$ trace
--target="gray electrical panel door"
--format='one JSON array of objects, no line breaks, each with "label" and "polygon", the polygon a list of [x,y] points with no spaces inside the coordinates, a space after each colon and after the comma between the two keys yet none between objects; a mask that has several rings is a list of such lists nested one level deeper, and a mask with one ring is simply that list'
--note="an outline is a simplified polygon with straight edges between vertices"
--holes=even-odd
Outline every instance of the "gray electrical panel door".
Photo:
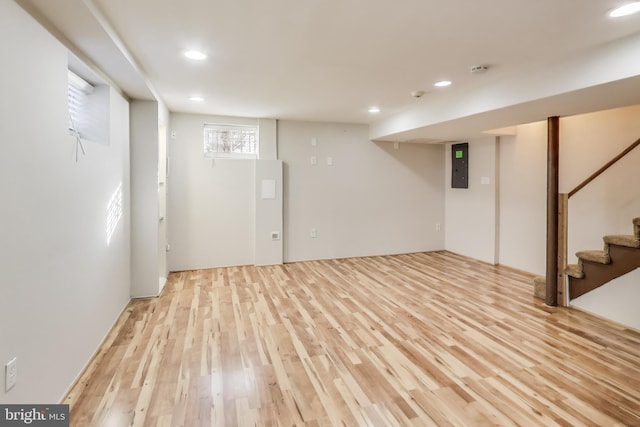
[{"label": "gray electrical panel door", "polygon": [[452,175],[451,188],[468,188],[468,167],[469,163],[468,154],[468,143],[461,143],[459,144],[453,144],[451,151]]}]

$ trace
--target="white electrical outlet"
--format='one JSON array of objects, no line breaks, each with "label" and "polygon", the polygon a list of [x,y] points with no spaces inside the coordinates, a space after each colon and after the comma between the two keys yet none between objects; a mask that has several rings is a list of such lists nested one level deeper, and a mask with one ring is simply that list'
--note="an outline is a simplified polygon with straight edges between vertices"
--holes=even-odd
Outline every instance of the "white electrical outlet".
[{"label": "white electrical outlet", "polygon": [[313,238],[317,238],[317,230],[314,228],[313,227],[310,231],[310,237]]},{"label": "white electrical outlet", "polygon": [[9,391],[13,387],[14,387],[17,381],[17,358],[14,358],[8,362],[5,366],[5,391]]},{"label": "white electrical outlet", "polygon": [[441,229],[441,225],[440,223],[436,223],[435,226],[436,231],[440,231]]}]

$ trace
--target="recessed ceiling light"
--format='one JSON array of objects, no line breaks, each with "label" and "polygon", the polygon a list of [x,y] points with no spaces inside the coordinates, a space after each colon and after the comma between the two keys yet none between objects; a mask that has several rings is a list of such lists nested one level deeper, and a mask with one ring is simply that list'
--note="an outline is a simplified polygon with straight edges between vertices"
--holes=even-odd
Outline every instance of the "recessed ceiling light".
[{"label": "recessed ceiling light", "polygon": [[379,107],[373,106],[368,109],[369,114],[370,113],[379,113],[381,111]]},{"label": "recessed ceiling light", "polygon": [[619,7],[609,12],[609,16],[615,18],[630,15],[635,13],[640,12],[640,2],[633,2]]},{"label": "recessed ceiling light", "polygon": [[190,97],[190,100],[194,102],[203,102],[204,100],[204,98],[199,96],[194,96]]},{"label": "recessed ceiling light", "polygon": [[442,80],[444,81],[439,81],[435,83],[434,84],[435,87],[444,87],[448,86],[452,84],[452,82],[447,80]]},{"label": "recessed ceiling light", "polygon": [[190,59],[195,60],[202,60],[206,59],[207,55],[202,52],[197,50],[189,50],[184,53],[185,56]]}]

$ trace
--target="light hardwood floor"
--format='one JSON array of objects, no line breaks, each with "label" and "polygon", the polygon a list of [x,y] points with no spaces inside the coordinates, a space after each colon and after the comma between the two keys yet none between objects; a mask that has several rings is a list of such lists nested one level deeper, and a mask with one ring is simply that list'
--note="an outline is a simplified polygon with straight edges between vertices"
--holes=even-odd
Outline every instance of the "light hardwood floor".
[{"label": "light hardwood floor", "polygon": [[495,267],[446,252],[294,263],[280,266],[219,268],[172,274],[160,299],[132,301],[98,354],[64,402],[71,404],[71,426],[381,426],[513,426],[591,426],[640,425],[640,333],[572,309],[550,308],[532,296],[531,276],[507,268]]}]

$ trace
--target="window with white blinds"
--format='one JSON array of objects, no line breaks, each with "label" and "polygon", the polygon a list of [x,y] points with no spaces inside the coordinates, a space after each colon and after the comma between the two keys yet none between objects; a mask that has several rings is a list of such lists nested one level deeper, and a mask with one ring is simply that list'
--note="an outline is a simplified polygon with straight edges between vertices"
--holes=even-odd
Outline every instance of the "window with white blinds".
[{"label": "window with white blinds", "polygon": [[90,121],[90,117],[88,117],[88,99],[90,94],[93,93],[93,86],[72,72],[68,71],[68,125],[69,131],[78,135],[82,138],[86,137],[83,131],[88,128]]},{"label": "window with white blinds", "polygon": [[214,158],[257,158],[258,150],[258,127],[249,125],[204,124],[204,156]]}]

